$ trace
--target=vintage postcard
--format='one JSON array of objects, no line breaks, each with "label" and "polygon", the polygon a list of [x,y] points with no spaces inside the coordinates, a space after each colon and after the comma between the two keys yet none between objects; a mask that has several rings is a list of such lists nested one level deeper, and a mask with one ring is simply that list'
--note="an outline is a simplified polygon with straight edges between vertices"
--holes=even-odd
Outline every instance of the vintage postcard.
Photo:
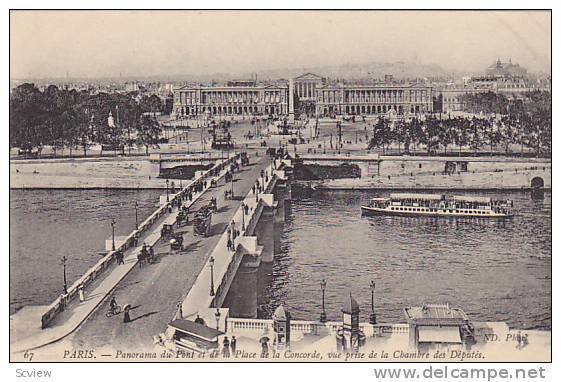
[{"label": "vintage postcard", "polygon": [[10,362],[552,362],[552,14],[550,10],[393,10],[316,11],[188,10],[10,10],[9,169],[10,252],[9,347]]}]

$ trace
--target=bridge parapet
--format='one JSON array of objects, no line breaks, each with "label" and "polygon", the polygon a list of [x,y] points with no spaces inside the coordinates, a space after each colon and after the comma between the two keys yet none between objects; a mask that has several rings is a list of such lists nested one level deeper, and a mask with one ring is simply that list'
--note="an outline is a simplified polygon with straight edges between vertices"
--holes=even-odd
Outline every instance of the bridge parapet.
[{"label": "bridge parapet", "polygon": [[[201,176],[183,188],[181,192],[170,196],[170,201],[162,205],[143,222],[139,225],[138,230],[134,230],[117,245],[114,251],[111,251],[101,259],[82,276],[75,281],[67,290],[67,294],[62,294],[52,303],[48,306],[46,311],[41,316],[41,327],[44,329],[59,313],[63,311],[68,304],[78,296],[78,292],[80,288],[86,288],[112,265],[115,261],[117,252],[123,253],[127,250],[137,246],[138,238],[147,233],[162,216],[168,213],[168,206],[172,203],[176,203],[178,198],[183,196],[190,191],[193,184],[208,178],[224,176],[227,170],[223,168],[240,158],[240,153],[225,161],[222,167],[220,162],[210,169],[202,173]],[[207,190],[203,189],[201,192],[196,194],[193,202]]]},{"label": "bridge parapet", "polygon": [[[227,249],[228,233],[224,232],[211,254],[214,261],[213,266],[213,283],[217,285],[214,295],[209,294],[210,278],[210,263],[208,262],[198,276],[182,304],[183,311],[188,316],[196,314],[204,309],[211,307],[220,307],[224,300],[238,268],[245,255],[251,255],[260,261],[260,257],[263,247],[257,244],[257,238],[247,235],[253,232],[265,205],[264,195],[270,195],[265,198],[269,203],[274,204],[274,199],[272,194],[261,194],[256,197],[251,192],[243,199],[242,205],[247,206],[248,212],[247,215],[241,205],[235,213],[233,219],[235,226],[240,228],[240,234],[234,241],[235,247],[241,249],[234,252]],[[277,181],[272,163],[263,172],[268,175],[260,180],[265,190]]]}]

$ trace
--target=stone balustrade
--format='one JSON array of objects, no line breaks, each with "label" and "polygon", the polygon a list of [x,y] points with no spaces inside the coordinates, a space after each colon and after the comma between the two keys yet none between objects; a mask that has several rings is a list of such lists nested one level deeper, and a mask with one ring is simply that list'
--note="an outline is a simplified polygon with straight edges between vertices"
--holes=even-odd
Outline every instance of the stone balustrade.
[{"label": "stone balustrade", "polygon": [[[226,170],[223,170],[224,167],[239,159],[239,154],[226,160],[223,164],[217,163],[210,169],[201,173],[199,177],[195,178],[192,183],[184,187],[182,191],[170,197],[170,202],[162,205],[139,225],[138,229],[126,236],[120,245],[116,247],[114,251],[110,251],[83,275],[72,284],[67,290],[67,294],[61,294],[54,302],[50,304],[45,312],[41,317],[41,327],[44,329],[59,313],[63,311],[65,306],[77,296],[80,287],[85,288],[89,285],[110,267],[115,262],[116,252],[123,252],[130,248],[135,247],[139,237],[146,233],[167,211],[170,203],[175,203],[177,199],[182,197],[189,192],[191,185],[197,182],[211,177],[211,174],[217,174],[219,178],[224,175]],[[207,190],[203,189],[200,194]]]}]

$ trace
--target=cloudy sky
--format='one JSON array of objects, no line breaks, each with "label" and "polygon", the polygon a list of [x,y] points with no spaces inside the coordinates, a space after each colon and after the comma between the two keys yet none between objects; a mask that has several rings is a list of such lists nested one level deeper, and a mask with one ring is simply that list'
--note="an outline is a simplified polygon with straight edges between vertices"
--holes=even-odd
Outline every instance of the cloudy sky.
[{"label": "cloudy sky", "polygon": [[441,65],[444,69],[469,72],[481,71],[498,57],[509,58],[532,71],[550,72],[551,25],[549,12],[405,12],[357,11],[353,12],[235,11],[89,11],[11,11],[11,78],[63,77],[68,73],[72,77],[104,77],[164,75],[201,75],[219,72],[236,74],[268,69],[295,68],[357,63],[406,61]]}]

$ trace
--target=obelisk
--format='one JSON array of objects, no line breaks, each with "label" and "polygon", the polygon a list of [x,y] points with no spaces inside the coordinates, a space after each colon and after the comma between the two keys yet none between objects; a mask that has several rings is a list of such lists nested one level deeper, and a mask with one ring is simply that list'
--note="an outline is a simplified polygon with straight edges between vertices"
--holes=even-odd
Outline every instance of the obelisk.
[{"label": "obelisk", "polygon": [[289,108],[288,119],[288,123],[290,124],[294,124],[294,117],[295,119],[294,110],[294,83],[292,78],[290,78],[289,82],[289,86],[288,93],[289,91],[288,98]]}]

